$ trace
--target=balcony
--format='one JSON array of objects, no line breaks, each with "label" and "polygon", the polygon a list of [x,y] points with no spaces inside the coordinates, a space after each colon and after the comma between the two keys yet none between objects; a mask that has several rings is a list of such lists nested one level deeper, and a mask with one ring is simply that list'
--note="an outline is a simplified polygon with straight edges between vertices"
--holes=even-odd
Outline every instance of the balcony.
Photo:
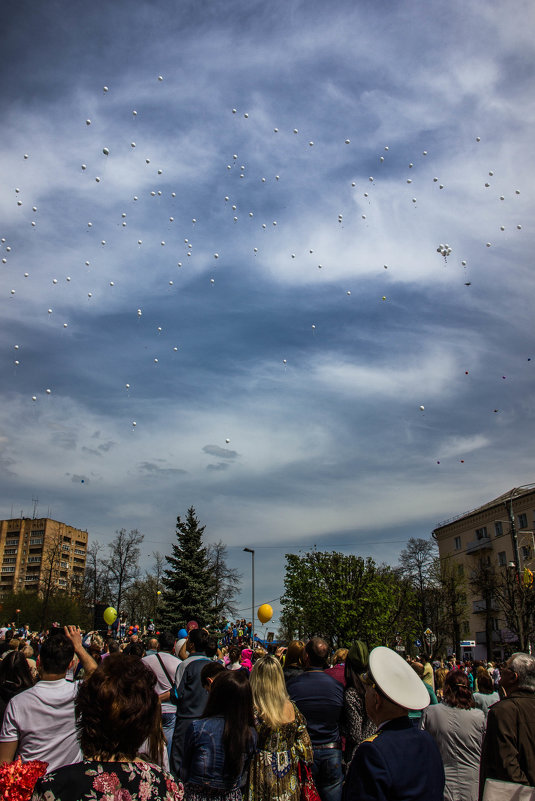
[{"label": "balcony", "polygon": [[487,536],[472,541],[467,545],[466,550],[466,554],[472,554],[482,550],[488,549],[492,549],[492,543],[491,538]]}]

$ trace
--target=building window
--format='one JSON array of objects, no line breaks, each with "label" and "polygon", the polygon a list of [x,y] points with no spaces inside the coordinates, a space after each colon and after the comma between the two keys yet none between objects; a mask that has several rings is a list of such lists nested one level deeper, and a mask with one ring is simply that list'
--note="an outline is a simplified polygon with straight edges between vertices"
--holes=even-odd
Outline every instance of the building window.
[{"label": "building window", "polygon": [[42,537],[38,537],[36,538],[31,538],[29,542],[30,546],[33,545],[39,545],[43,543],[43,539]]},{"label": "building window", "polygon": [[4,573],[14,573],[15,571],[15,567],[2,567],[1,572]]},{"label": "building window", "polygon": [[44,531],[42,530],[31,530],[30,534],[32,535],[30,536],[42,536],[44,535]]},{"label": "building window", "polygon": [[476,529],[476,537],[479,541],[480,540],[487,537],[487,529],[486,527],[482,527],[478,529]]},{"label": "building window", "polygon": [[15,564],[16,562],[16,557],[7,557],[3,559],[3,564]]},{"label": "building window", "polygon": [[526,529],[528,526],[527,518],[527,514],[523,513],[522,513],[518,515],[518,525],[520,529]]},{"label": "building window", "polygon": [[62,550],[66,552],[69,552],[70,550],[70,546],[65,544],[62,545]]},{"label": "building window", "polygon": [[459,536],[455,537],[455,548],[456,550],[460,550],[461,548],[461,538],[462,537]]},{"label": "building window", "polygon": [[[529,546],[522,546],[521,553],[522,553],[522,557],[524,561],[529,560],[531,557],[531,550]],[[6,561],[8,560],[3,560]]]},{"label": "building window", "polygon": [[498,562],[499,566],[506,566],[506,553],[507,552],[503,551],[498,553]]},{"label": "building window", "polygon": [[462,634],[463,638],[468,638],[468,637],[470,633],[469,625],[468,621],[463,621],[461,626]]},{"label": "building window", "polygon": [[14,548],[7,549],[7,547],[4,551],[4,556],[7,556],[16,555],[18,549]]},{"label": "building window", "polygon": [[503,533],[503,525],[502,521],[496,521],[494,524],[495,531],[495,535],[500,537]]},{"label": "building window", "polygon": [[27,563],[40,563],[41,559],[41,556],[29,556],[27,561],[29,562]]},{"label": "building window", "polygon": [[459,578],[463,578],[464,576],[464,566],[463,564],[459,564],[458,566],[457,564],[457,573]]},{"label": "building window", "polygon": [[74,549],[74,553],[80,555],[85,555],[85,550],[78,548],[75,547]]},{"label": "building window", "polygon": [[6,540],[6,546],[18,546],[19,542],[19,540],[17,539],[8,539],[10,540]]}]

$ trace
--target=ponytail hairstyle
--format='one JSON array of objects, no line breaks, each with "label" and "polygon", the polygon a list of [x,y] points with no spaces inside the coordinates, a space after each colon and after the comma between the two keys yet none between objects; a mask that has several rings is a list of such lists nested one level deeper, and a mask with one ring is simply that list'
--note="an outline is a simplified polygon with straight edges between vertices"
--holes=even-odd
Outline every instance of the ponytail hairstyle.
[{"label": "ponytail hairstyle", "polygon": [[231,671],[227,670],[218,674],[214,679],[202,717],[206,718],[218,716],[224,717],[223,745],[225,757],[224,766],[225,773],[232,777],[239,777],[243,770],[246,755],[252,745],[253,740],[252,729],[254,722],[252,695],[248,672],[241,670]]},{"label": "ponytail hairstyle", "polygon": [[470,709],[474,708],[475,704],[467,675],[463,672],[459,670],[452,670],[445,676],[443,691],[443,702],[449,706],[464,709]]}]

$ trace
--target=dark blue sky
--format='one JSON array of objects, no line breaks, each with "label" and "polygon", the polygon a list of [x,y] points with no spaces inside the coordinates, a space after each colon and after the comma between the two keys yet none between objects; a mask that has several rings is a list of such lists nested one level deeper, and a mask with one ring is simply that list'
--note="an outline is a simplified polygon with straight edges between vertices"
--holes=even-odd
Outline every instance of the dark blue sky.
[{"label": "dark blue sky", "polygon": [[[2,5],[0,187],[1,286],[0,411],[1,516],[32,512],[32,497],[39,497],[39,511],[83,528],[106,544],[120,526],[145,533],[144,566],[153,550],[168,551],[176,517],[194,505],[210,539],[228,542],[232,565],[244,571],[243,607],[249,604],[249,559],[242,546],[258,549],[257,602],[280,596],[286,547],[344,548],[394,564],[408,536],[428,536],[435,524],[533,478],[533,157],[533,7],[522,2],[506,13],[499,3],[296,3],[119,3],[7,2]],[[452,247],[447,261],[436,251],[440,243]]]}]

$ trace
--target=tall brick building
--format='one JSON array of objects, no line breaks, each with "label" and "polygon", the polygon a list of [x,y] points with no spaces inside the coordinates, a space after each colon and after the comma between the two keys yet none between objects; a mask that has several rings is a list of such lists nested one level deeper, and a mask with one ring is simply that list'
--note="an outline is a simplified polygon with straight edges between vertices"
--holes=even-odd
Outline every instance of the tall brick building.
[{"label": "tall brick building", "polygon": [[20,518],[0,521],[0,599],[10,593],[24,591],[43,593],[47,588],[72,594],[83,578],[86,562],[88,536],[87,532],[48,518]]}]

